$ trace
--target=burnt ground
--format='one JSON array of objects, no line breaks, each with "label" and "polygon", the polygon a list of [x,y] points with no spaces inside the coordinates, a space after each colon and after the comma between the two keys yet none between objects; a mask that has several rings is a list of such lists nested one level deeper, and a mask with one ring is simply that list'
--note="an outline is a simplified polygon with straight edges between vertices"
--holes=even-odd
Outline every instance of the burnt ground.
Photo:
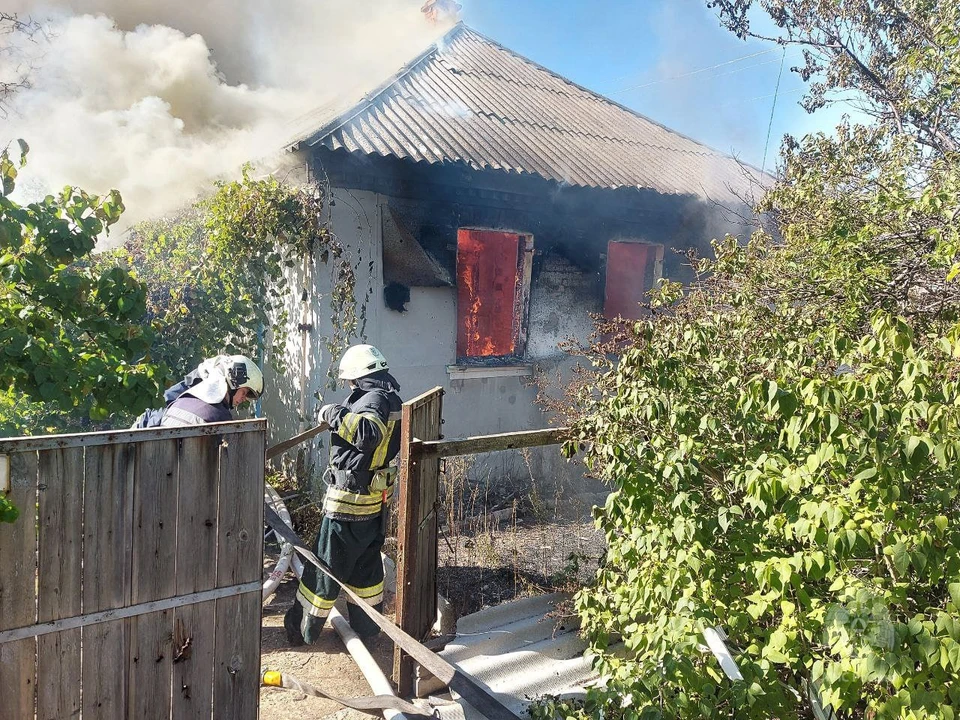
[{"label": "burnt ground", "polygon": [[496,605],[518,598],[560,591],[574,592],[593,578],[604,550],[603,538],[593,526],[592,520],[562,519],[548,523],[540,523],[530,519],[518,518],[513,522],[509,519],[477,529],[462,530],[451,537],[441,533],[438,552],[438,590],[451,604],[458,617],[475,612],[487,606]]},{"label": "burnt ground", "polygon": [[594,527],[592,508],[605,502],[606,492],[577,493],[561,486],[546,486],[532,478],[521,486],[486,482],[472,483],[465,481],[463,469],[453,468],[453,472],[443,476],[438,554],[438,591],[451,603],[458,617],[520,597],[559,591],[573,592],[592,580],[605,551],[605,543],[601,532]]}]

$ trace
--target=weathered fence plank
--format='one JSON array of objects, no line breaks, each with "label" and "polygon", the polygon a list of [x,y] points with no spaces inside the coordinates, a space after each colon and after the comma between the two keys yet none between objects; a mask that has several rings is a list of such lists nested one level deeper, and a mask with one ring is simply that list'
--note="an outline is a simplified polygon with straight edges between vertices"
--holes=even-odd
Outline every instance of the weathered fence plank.
[{"label": "weathered fence plank", "polygon": [[[11,486],[10,499],[20,510],[21,518],[14,524],[0,523],[0,630],[30,625],[36,621],[36,553],[35,514],[37,494],[38,459],[35,451],[10,455]],[[35,702],[36,678],[36,639],[31,638],[0,645],[0,686],[4,698],[0,702],[0,720],[20,720],[33,717]]]},{"label": "weathered fence plank", "polygon": [[216,588],[194,594],[179,596],[122,607],[88,615],[80,615],[65,619],[30,625],[10,630],[0,631],[0,643],[7,643],[69,630],[95,626],[121,619],[134,618],[164,611],[171,611],[188,606],[262,590],[262,584],[260,580],[223,588]]},{"label": "weathered fence plank", "polygon": [[[213,684],[216,635],[216,599],[174,610],[173,652],[173,679],[172,720],[198,719],[203,718],[209,720],[213,706]],[[217,717],[222,717],[217,707]]]},{"label": "weathered fence plank", "polygon": [[[138,449],[134,487],[134,526],[132,603],[138,603],[172,597],[176,591],[177,505],[177,440],[160,440],[141,443]],[[131,634],[131,660],[128,673],[129,717],[168,717],[170,713],[173,648],[173,610],[168,610],[134,618],[128,621]]]},{"label": "weathered fence plank", "polygon": [[[83,612],[88,614],[125,607],[131,603],[133,486],[137,446],[131,442],[123,444],[91,447],[86,450],[84,485],[84,556],[82,602]],[[83,715],[104,720],[124,720],[127,710],[126,671],[129,649],[128,624],[122,619],[82,628],[83,656],[83,684],[82,703]]]},{"label": "weathered fence plank", "polygon": [[[46,622],[75,616],[81,613],[82,528],[84,448],[76,448],[42,451],[39,456],[39,501],[38,622]],[[38,679],[37,720],[54,720],[76,716],[80,710],[81,665],[80,660],[81,629],[71,629],[38,637]]]},{"label": "weathered fence plank", "polygon": [[[197,437],[183,440],[180,449],[179,472],[179,498],[176,593],[179,597],[214,588],[217,584],[218,496],[218,473],[220,437]],[[213,705],[213,676],[214,668],[216,601],[174,609],[172,719],[210,718]]]},{"label": "weathered fence plank", "polygon": [[138,603],[172,597],[176,588],[176,567],[178,491],[177,486],[177,441],[163,440],[141,443],[138,448],[134,486],[134,534],[131,602]]},{"label": "weathered fence plank", "polygon": [[243,560],[253,555],[260,557],[262,553],[263,525],[263,497],[264,439],[262,435],[247,434],[230,437],[221,445],[219,485],[221,498],[229,498],[230,502],[221,502],[219,510],[217,583],[219,587],[243,583],[261,578],[262,568]]},{"label": "weathered fence plank", "polygon": [[[424,457],[418,451],[419,441],[440,439],[443,388],[436,388],[403,404],[402,417],[398,519],[397,603],[396,622],[400,628],[417,639],[423,639],[436,620],[436,543],[437,523],[436,504],[439,482],[439,461],[437,457]],[[394,656],[394,679],[402,696],[413,693],[413,661],[397,647]]]},{"label": "weathered fence plank", "polygon": [[0,720],[46,720],[79,716],[110,720],[132,717],[256,720],[258,707],[263,486],[265,421],[187,428],[0,440],[0,453],[10,456],[13,501],[23,513],[17,523],[0,526]]},{"label": "weathered fence plank", "polygon": [[173,610],[165,610],[133,618],[127,621],[130,638],[130,652],[127,676],[128,688],[128,718],[168,718],[171,710],[171,692],[173,644],[172,628],[173,624]]},{"label": "weathered fence plank", "polygon": [[570,429],[565,427],[520,431],[448,440],[423,441],[421,452],[426,457],[451,457],[489,452],[557,444],[562,443],[569,435]]},{"label": "weathered fence plank", "polygon": [[[217,581],[220,587],[258,580],[261,576],[261,568],[244,561],[245,557],[262,557],[263,523],[263,470],[265,463],[264,435],[233,436],[220,450],[220,497],[231,497],[231,503],[220,503]],[[258,702],[261,595],[257,592],[216,601],[216,646],[214,662],[214,704],[220,717],[255,717]]]},{"label": "weathered fence plank", "polygon": [[171,428],[159,427],[146,429],[107,431],[100,432],[0,439],[0,454],[10,454],[19,452],[76,447],[91,447],[101,445],[114,445],[126,443],[142,443],[153,440],[165,440],[199,436],[217,436],[264,432],[264,422],[246,420]]},{"label": "weathered fence plank", "polygon": [[243,718],[253,718],[257,716],[260,668],[259,658],[262,599],[259,591],[216,601],[216,646],[214,664],[214,703],[218,717]]}]

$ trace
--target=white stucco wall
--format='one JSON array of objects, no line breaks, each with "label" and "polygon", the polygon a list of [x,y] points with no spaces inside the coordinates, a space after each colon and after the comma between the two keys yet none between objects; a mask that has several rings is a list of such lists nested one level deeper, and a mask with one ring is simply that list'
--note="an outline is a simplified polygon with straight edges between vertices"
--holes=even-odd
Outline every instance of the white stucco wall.
[{"label": "white stucco wall", "polygon": [[595,290],[595,279],[584,273],[564,258],[557,256],[548,256],[543,259],[542,266],[531,289],[527,354],[531,358],[539,361],[564,355],[559,345],[569,339],[584,341],[589,337],[593,327],[590,313],[602,312],[602,304]]}]

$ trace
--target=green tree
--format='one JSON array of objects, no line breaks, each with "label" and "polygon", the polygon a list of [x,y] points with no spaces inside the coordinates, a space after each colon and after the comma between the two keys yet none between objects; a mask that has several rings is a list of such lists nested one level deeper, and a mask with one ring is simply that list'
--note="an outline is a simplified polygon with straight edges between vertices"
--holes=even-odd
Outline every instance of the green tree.
[{"label": "green tree", "polygon": [[[92,398],[90,413],[97,418],[119,409],[134,411],[146,407],[158,393],[157,369],[145,358],[153,337],[149,327],[143,324],[146,307],[144,286],[119,267],[105,267],[99,272],[89,268],[89,257],[99,237],[118,220],[124,208],[116,190],[102,198],[71,187],[37,202],[21,206],[9,197],[14,188],[18,166],[4,153],[0,158],[4,194],[0,199],[0,279],[3,283],[0,298],[0,345],[3,349],[3,361],[0,365],[0,387],[38,401],[51,402],[62,408],[73,408]],[[21,142],[20,168],[25,161],[26,145]]]},{"label": "green tree", "polygon": [[[811,108],[838,91],[853,92],[873,117],[867,125],[843,124],[834,136],[820,135],[784,142],[780,179],[759,207],[778,221],[777,241],[758,231],[746,246],[731,237],[714,243],[716,259],[696,261],[700,280],[688,289],[664,282],[655,293],[649,318],[625,328],[626,343],[595,347],[588,357],[596,370],[572,391],[574,427],[591,470],[616,488],[597,518],[610,547],[595,584],[577,594],[576,604],[597,662],[611,683],[578,707],[549,701],[534,712],[539,717],[810,717],[819,701],[844,718],[952,718],[960,704],[960,426],[960,294],[955,283],[960,211],[957,98],[960,34],[957,6],[932,1],[765,0],[760,3],[783,33],[779,40],[806,44]],[[730,680],[705,646],[704,629],[722,627],[744,680]],[[750,0],[712,2],[730,28],[747,36]]]},{"label": "green tree", "polygon": [[[21,405],[47,404],[53,414],[84,406],[92,418],[102,418],[115,411],[139,412],[154,401],[162,374],[146,356],[154,335],[144,323],[146,289],[120,267],[107,267],[95,272],[86,262],[99,237],[119,219],[123,206],[117,191],[100,198],[73,187],[25,206],[11,199],[18,171],[26,162],[27,146],[21,140],[19,161],[12,160],[6,150],[0,156],[0,174],[3,192],[0,201],[0,393],[13,416]],[[0,507],[0,519],[8,519],[12,512],[7,505]]]},{"label": "green tree", "polygon": [[322,338],[336,355],[360,329],[354,292],[355,276],[350,256],[327,226],[323,195],[317,187],[292,187],[271,176],[254,180],[245,172],[239,181],[219,184],[215,192],[174,217],[145,222],[132,230],[125,244],[99,258],[101,263],[125,267],[147,286],[147,314],[157,333],[151,354],[173,368],[194,368],[203,358],[222,352],[241,352],[257,358],[261,353],[277,370],[282,370],[286,336],[270,329],[286,325],[287,310],[297,299],[300,288],[290,284],[294,267],[325,265],[331,274],[330,309],[336,320],[334,337]]},{"label": "green tree", "polygon": [[[834,102],[848,103],[872,117],[877,127],[908,138],[938,154],[960,151],[955,129],[960,118],[960,62],[957,56],[957,29],[960,24],[960,7],[950,0],[707,0],[707,6],[716,8],[722,24],[742,39],[749,37],[803,48],[804,64],[791,69],[811,84],[803,104],[811,112]],[[765,12],[777,31],[768,36],[755,30],[750,13]]]},{"label": "green tree", "polygon": [[[148,222],[133,229],[124,243],[112,250],[91,254],[99,235],[117,221],[123,208],[118,192],[101,199],[69,187],[60,196],[22,207],[9,199],[20,165],[2,155],[4,194],[0,199],[0,276],[4,281],[0,310],[0,432],[16,434],[124,426],[146,407],[158,405],[161,389],[171,380],[170,367],[181,373],[196,366],[203,358],[222,352],[240,352],[256,357],[262,354],[281,371],[285,335],[271,332],[272,324],[285,325],[286,311],[299,289],[289,284],[293,266],[322,264],[330,271],[330,310],[335,319],[333,336],[320,338],[335,357],[362,329],[363,313],[356,308],[354,263],[337,238],[328,231],[320,188],[295,188],[270,177],[252,180],[245,170],[239,181],[218,184],[214,193],[175,217]],[[0,506],[0,519],[10,519],[16,510]]]}]

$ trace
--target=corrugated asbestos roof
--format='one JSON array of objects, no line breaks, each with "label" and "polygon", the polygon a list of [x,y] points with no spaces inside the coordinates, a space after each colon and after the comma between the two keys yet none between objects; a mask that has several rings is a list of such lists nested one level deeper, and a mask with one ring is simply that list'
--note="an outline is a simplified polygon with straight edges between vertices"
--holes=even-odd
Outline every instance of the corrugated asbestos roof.
[{"label": "corrugated asbestos roof", "polygon": [[387,83],[313,133],[293,142],[293,148],[321,145],[330,149],[401,158],[430,164],[461,163],[475,169],[491,169],[533,175],[569,185],[603,188],[636,187],[671,194],[688,194],[729,201],[747,192],[751,182],[745,174],[761,177],[756,170],[573,83],[507,49],[460,23]]},{"label": "corrugated asbestos roof", "polygon": [[[458,620],[456,636],[439,655],[484,685],[518,716],[523,717],[531,700],[548,695],[571,697],[583,696],[585,685],[598,679],[584,653],[586,645],[578,636],[576,624],[557,625],[557,620],[546,617],[565,596],[557,594],[528,598],[485,609]],[[482,708],[474,708],[463,699],[453,696],[458,704],[439,708],[442,720],[483,719]]]}]

